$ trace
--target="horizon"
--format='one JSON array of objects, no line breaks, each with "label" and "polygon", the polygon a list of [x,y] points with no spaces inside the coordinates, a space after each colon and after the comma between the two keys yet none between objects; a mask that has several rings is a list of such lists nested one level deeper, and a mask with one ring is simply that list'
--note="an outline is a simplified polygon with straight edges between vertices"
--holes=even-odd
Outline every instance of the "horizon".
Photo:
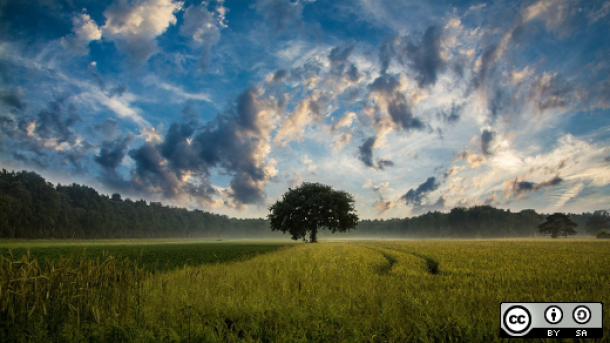
[{"label": "horizon", "polygon": [[240,219],[267,218],[268,208],[290,188],[305,182],[318,182],[353,194],[360,220],[414,217],[431,211],[485,205],[517,212],[528,208],[540,213],[584,213],[606,208],[610,200],[610,81],[609,2],[556,0],[481,2],[351,1],[280,0],[228,1],[96,0],[0,1],[0,166],[5,169],[34,171],[55,185],[75,183],[92,187],[99,193],[205,211]]}]

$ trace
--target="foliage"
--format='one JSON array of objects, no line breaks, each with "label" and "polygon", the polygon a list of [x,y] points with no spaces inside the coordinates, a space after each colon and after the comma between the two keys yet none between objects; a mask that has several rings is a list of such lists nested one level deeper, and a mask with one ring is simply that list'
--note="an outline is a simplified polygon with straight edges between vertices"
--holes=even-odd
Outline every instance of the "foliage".
[{"label": "foliage", "polygon": [[538,234],[537,226],[544,221],[544,217],[530,209],[519,212],[513,212],[509,210],[497,209],[490,206],[475,206],[470,208],[454,208],[448,214],[436,211],[410,218],[382,220],[364,220],[360,222],[357,228],[358,235],[404,238],[473,238],[479,236],[478,238],[523,237]]},{"label": "foliage", "polygon": [[317,234],[319,229],[326,229],[332,232],[344,232],[355,228],[358,222],[358,218],[354,208],[354,198],[346,192],[334,190],[329,186],[318,183],[305,183],[294,189],[290,189],[275,204],[270,207],[270,212],[268,216],[272,230],[276,231],[289,232],[293,240],[304,239],[309,233],[311,242],[317,242]]},{"label": "foliage", "polygon": [[269,236],[268,222],[262,219],[241,220],[198,210],[189,211],[185,209],[165,206],[158,202],[123,200],[119,193],[111,196],[101,195],[93,188],[76,184],[66,186],[59,184],[55,187],[34,172],[8,172],[4,169],[0,173],[0,238],[84,238],[88,239],[103,238],[128,238],[199,237],[214,238],[230,236],[254,237]]},{"label": "foliage", "polygon": [[595,212],[592,216],[590,216],[585,225],[587,232],[591,234],[595,234],[599,231],[605,229],[607,230],[610,229],[610,213],[606,210],[600,210]]},{"label": "foliage", "polygon": [[[501,342],[498,333],[498,304],[507,300],[519,302],[572,302],[576,299],[591,299],[605,303],[609,302],[607,266],[610,262],[610,245],[595,240],[585,241],[526,240],[460,241],[435,240],[429,241],[363,242],[307,244],[294,245],[244,261],[225,264],[208,264],[151,274],[130,259],[128,263],[117,258],[110,262],[107,256],[91,263],[79,259],[36,266],[32,260],[14,259],[2,265],[0,285],[13,285],[12,292],[0,293],[0,330],[4,335],[0,341],[57,342],[161,342],[234,342],[238,341],[271,342]],[[610,311],[603,311],[604,335],[600,342],[608,341]],[[438,262],[439,267],[435,276],[428,271],[425,257]],[[47,299],[45,291],[52,291]],[[51,281],[57,285],[50,289]]]},{"label": "foliage", "polygon": [[600,230],[596,233],[596,237],[602,239],[610,239],[610,232],[606,229],[601,229],[603,230]]},{"label": "foliage", "polygon": [[[261,219],[236,219],[199,210],[190,211],[185,209],[165,206],[157,202],[133,201],[118,194],[102,195],[92,188],[75,184],[53,186],[36,173],[24,171],[20,172],[8,172],[4,169],[0,173],[0,238],[22,239],[41,238],[68,238],[87,239],[110,238],[162,238],[173,237],[214,239],[232,237],[255,238],[276,238],[278,233],[270,230],[270,220]],[[409,218],[396,218],[385,220],[364,220],[357,223],[355,235],[367,237],[434,238],[469,238],[532,237],[538,234],[538,225],[544,222],[544,217],[530,209],[517,212],[485,206],[475,206],[468,208],[454,208],[448,213],[436,211]],[[595,211],[595,213],[570,214],[569,218],[583,228],[587,227],[588,233],[592,235],[597,232],[595,224],[599,218],[606,216],[609,211]],[[324,230],[318,236],[324,236]]]},{"label": "foliage", "polygon": [[569,235],[574,235],[577,233],[574,229],[577,225],[567,215],[560,213],[556,213],[547,217],[546,221],[538,226],[540,232],[544,235],[550,234],[552,238],[557,238],[560,234],[566,237]]}]

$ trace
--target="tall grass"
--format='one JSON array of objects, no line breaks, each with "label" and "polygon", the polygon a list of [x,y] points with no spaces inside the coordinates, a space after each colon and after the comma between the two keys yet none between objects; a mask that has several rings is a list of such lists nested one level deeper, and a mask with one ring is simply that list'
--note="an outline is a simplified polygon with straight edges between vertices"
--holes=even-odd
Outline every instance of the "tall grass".
[{"label": "tall grass", "polygon": [[[138,262],[107,256],[96,261],[78,258],[39,265],[26,257],[19,259],[3,258],[0,265],[0,341],[85,341],[114,342],[118,341],[211,342],[253,341],[268,342],[354,341],[371,342],[499,342],[499,303],[508,301],[599,302],[610,303],[608,268],[610,261],[610,245],[604,242],[564,241],[448,241],[327,243],[294,245],[244,261],[185,267],[161,273],[148,273]],[[609,311],[604,311],[605,337],[596,341],[608,342]]]},{"label": "tall grass", "polygon": [[60,258],[59,260],[40,263],[26,255],[19,259],[10,256],[0,256],[0,324],[0,342],[25,341],[80,341],[105,334],[99,331],[105,329],[109,332],[120,330],[138,320],[141,314],[138,307],[142,294],[141,289],[143,278],[143,273],[137,262],[108,256],[95,260],[82,256],[74,258]]}]

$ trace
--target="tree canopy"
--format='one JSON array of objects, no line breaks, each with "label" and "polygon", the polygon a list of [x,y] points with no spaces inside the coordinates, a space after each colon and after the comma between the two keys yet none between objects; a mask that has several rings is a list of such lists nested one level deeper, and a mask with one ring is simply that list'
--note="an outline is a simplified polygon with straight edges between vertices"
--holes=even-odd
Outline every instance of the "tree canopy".
[{"label": "tree canopy", "polygon": [[610,229],[610,213],[605,210],[599,210],[594,212],[593,216],[590,216],[585,225],[587,232],[593,235],[602,230],[606,229],[606,230]]},{"label": "tree canopy", "polygon": [[309,235],[309,242],[317,242],[318,229],[328,229],[333,233],[355,229],[359,219],[354,208],[355,201],[349,193],[338,190],[334,190],[329,186],[318,183],[305,183],[294,189],[290,189],[275,204],[271,206],[268,218],[273,231],[289,232],[294,240],[305,239]]},{"label": "tree canopy", "polygon": [[575,235],[576,231],[573,229],[578,226],[570,219],[568,215],[561,213],[555,213],[549,216],[546,221],[538,226],[539,230],[543,235],[550,234],[552,238],[557,238],[560,234],[566,237],[569,235]]}]

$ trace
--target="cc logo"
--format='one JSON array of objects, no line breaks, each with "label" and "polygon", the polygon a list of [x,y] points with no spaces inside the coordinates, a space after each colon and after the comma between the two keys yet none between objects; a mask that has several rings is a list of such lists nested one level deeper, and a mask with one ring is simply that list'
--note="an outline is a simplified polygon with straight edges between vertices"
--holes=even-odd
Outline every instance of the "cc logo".
[{"label": "cc logo", "polygon": [[519,334],[524,332],[530,328],[531,322],[531,314],[526,308],[522,306],[517,305],[509,308],[504,314],[503,321],[505,328],[509,330],[512,334]]}]

